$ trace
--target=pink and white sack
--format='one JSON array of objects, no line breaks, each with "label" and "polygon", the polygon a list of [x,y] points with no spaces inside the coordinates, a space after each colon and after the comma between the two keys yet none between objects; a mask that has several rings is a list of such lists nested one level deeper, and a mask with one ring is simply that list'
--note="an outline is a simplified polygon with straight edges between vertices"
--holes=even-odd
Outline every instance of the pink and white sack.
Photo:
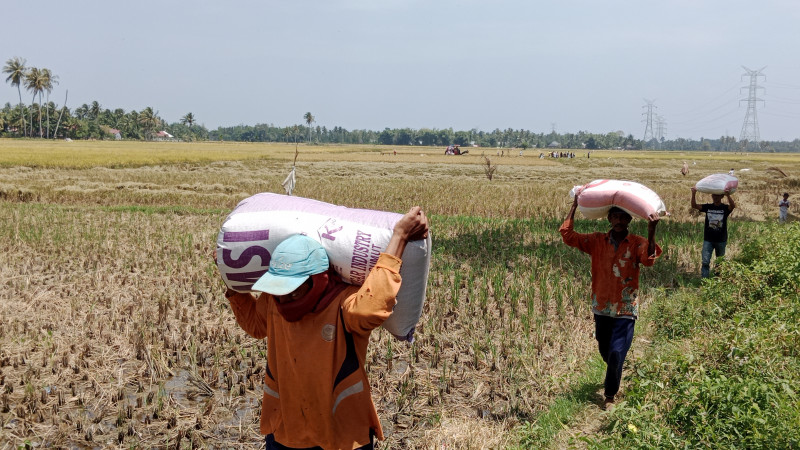
[{"label": "pink and white sack", "polygon": [[610,208],[615,206],[624,210],[633,216],[645,219],[651,214],[655,213],[660,216],[668,215],[666,207],[662,200],[654,191],[643,185],[632,181],[614,180],[595,180],[585,185],[574,186],[570,192],[572,199],[578,194],[578,208],[585,217],[591,219],[599,219],[606,218]]},{"label": "pink and white sack", "polygon": [[695,188],[700,192],[708,194],[724,194],[727,188],[731,194],[738,189],[738,178],[734,176],[727,174],[718,173],[707,176],[696,183]]},{"label": "pink and white sack", "polygon": [[[217,265],[223,280],[229,288],[239,292],[250,292],[254,283],[268,270],[271,254],[279,243],[293,234],[304,234],[320,242],[328,254],[332,267],[347,284],[361,285],[390,240],[396,223],[403,215],[395,213],[343,207],[311,199],[270,193],[261,193],[242,200],[225,220],[218,235],[216,257]],[[403,262],[400,272],[403,280],[393,314],[381,325],[398,339],[411,341],[424,304],[431,253],[431,234],[425,239],[408,243],[401,258]]]}]

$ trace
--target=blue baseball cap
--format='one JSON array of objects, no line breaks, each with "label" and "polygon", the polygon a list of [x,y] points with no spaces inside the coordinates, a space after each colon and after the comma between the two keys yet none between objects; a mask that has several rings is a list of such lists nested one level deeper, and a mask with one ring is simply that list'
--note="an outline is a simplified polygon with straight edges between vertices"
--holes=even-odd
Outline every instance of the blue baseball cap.
[{"label": "blue baseball cap", "polygon": [[279,296],[291,293],[306,281],[310,276],[328,271],[329,265],[329,259],[325,250],[319,242],[307,236],[298,234],[291,236],[280,243],[272,253],[268,271],[253,285],[252,290]]}]

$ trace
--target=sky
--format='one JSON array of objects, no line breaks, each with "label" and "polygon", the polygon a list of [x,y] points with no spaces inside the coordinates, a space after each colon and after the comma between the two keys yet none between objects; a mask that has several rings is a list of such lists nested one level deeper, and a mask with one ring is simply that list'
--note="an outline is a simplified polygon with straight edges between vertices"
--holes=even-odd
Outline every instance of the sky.
[{"label": "sky", "polygon": [[[621,132],[642,139],[647,128],[648,101],[652,104],[652,131],[668,139],[740,137],[748,108],[750,79],[744,67],[756,71],[755,118],[746,130],[751,135],[756,122],[761,140],[792,140],[800,137],[800,4],[795,0],[602,0],[293,0],[159,1],[41,0],[33,11],[27,2],[4,1],[0,23],[0,63],[15,57],[24,58],[29,66],[49,69],[60,78],[49,99],[71,107],[98,101],[103,108],[140,111],[149,105],[167,122],[177,122],[189,112],[206,128],[266,123],[281,127],[304,123],[303,114],[311,112],[319,126],[377,130],[402,127],[464,130],[525,129],[542,133]],[[0,104],[20,102],[17,89],[6,82],[0,85]],[[23,90],[23,101],[30,104],[31,96]]]}]

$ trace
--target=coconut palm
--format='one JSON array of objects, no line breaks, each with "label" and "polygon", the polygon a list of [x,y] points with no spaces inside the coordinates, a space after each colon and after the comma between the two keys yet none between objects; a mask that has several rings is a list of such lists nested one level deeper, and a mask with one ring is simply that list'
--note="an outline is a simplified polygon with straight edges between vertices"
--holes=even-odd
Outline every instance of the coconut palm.
[{"label": "coconut palm", "polygon": [[24,120],[27,114],[27,106],[23,104],[21,108],[10,108],[10,106],[7,102],[7,108],[5,109],[6,121],[6,126],[13,129],[15,133],[20,133],[20,131],[24,137],[25,133]]},{"label": "coconut palm", "polygon": [[93,101],[91,105],[89,107],[88,112],[89,116],[92,120],[97,121],[99,117],[102,110],[102,109],[100,105],[97,101]]},{"label": "coconut palm", "polygon": [[301,131],[302,126],[300,125],[294,125],[293,128],[293,133],[295,137],[295,143],[297,143],[297,137]]},{"label": "coconut palm", "polygon": [[89,106],[85,103],[75,109],[74,112],[74,116],[78,119],[83,120],[87,118]]},{"label": "coconut palm", "polygon": [[120,108],[116,108],[113,112],[109,110],[109,122],[108,124],[117,129],[121,129],[121,123],[122,119],[125,115],[124,109]]},{"label": "coconut palm", "polygon": [[124,132],[123,136],[128,138],[141,139],[142,137],[140,130],[140,127],[138,122],[139,114],[137,111],[134,110],[124,115],[121,121],[121,127]]},{"label": "coconut palm", "polygon": [[[49,138],[50,125],[49,112],[50,107],[49,96],[53,89],[54,84],[58,84],[58,76],[54,75],[49,69],[45,68],[41,69],[42,85],[42,89],[47,92],[46,110],[47,132],[47,138]],[[39,102],[41,106],[42,101],[41,94],[42,94],[41,90],[39,96]],[[41,134],[41,110],[40,112],[40,136]]]},{"label": "coconut palm", "polygon": [[[33,66],[25,73],[25,80],[26,90],[32,93],[31,109],[29,112],[29,116],[31,124],[31,137],[33,134],[33,126],[32,111],[36,98],[44,89],[43,85],[44,81],[42,74],[42,70]],[[41,105],[40,103],[38,108],[40,127],[39,133],[40,137],[42,136],[41,123]]]},{"label": "coconut palm", "polygon": [[16,86],[18,89],[20,114],[22,121],[23,132],[24,134],[25,127],[24,114],[22,110],[21,84],[24,80],[25,76],[26,68],[25,64],[27,60],[17,57],[15,57],[8,60],[3,68],[3,73],[8,74],[5,82],[10,82],[11,86]]},{"label": "coconut palm", "polygon": [[306,112],[303,117],[306,122],[308,126],[308,141],[310,144],[311,138],[311,125],[315,120],[314,116],[309,112]]},{"label": "coconut palm", "polygon": [[190,112],[181,118],[181,123],[190,127],[194,124],[195,120],[193,113]]},{"label": "coconut palm", "polygon": [[142,128],[145,134],[146,139],[151,139],[155,129],[159,127],[161,123],[161,120],[151,107],[146,107],[139,115],[137,121]]}]

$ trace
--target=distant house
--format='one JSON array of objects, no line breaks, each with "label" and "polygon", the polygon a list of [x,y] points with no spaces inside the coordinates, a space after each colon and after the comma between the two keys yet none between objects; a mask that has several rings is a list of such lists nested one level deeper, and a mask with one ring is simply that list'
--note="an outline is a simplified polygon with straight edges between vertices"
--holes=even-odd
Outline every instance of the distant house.
[{"label": "distant house", "polygon": [[170,140],[174,139],[174,136],[165,131],[160,131],[155,134],[155,139],[158,140]]},{"label": "distant house", "polygon": [[548,143],[548,148],[560,148],[561,146],[561,144],[557,141],[552,141],[549,145]]},{"label": "distant house", "polygon": [[116,140],[121,140],[121,131],[104,125],[100,126],[104,133],[105,133],[111,136]]}]

